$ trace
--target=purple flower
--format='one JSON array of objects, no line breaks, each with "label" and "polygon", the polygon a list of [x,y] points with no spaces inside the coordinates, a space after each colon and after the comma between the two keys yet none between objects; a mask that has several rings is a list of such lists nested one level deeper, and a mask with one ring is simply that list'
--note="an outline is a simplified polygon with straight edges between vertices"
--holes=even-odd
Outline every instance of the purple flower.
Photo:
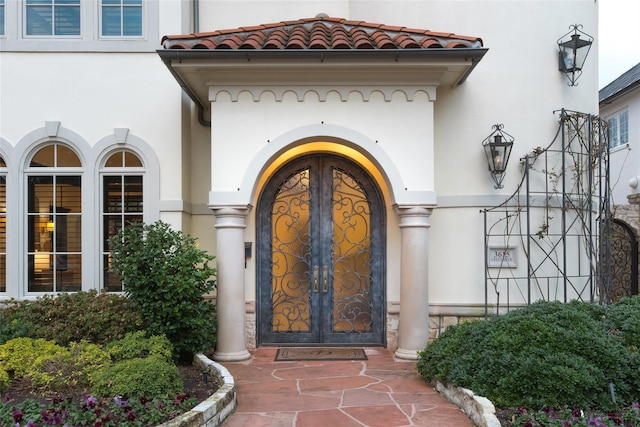
[{"label": "purple flower", "polygon": [[115,398],[114,396],[114,401],[118,406],[123,407],[127,405],[128,403],[127,401],[122,398],[122,396],[116,396]]},{"label": "purple flower", "polygon": [[583,416],[584,415],[582,410],[577,408],[572,411],[572,416],[578,418],[582,418]]},{"label": "purple flower", "polygon": [[133,411],[129,411],[126,416],[126,419],[129,421],[134,421],[136,418],[135,413],[134,415]]},{"label": "purple flower", "polygon": [[640,404],[637,402],[633,402],[631,406],[636,412],[640,412]]},{"label": "purple flower", "polygon": [[16,421],[18,423],[22,421],[23,419],[23,415],[22,411],[16,408],[15,407],[12,413],[12,416],[15,422]]},{"label": "purple flower", "polygon": [[93,408],[96,406],[97,400],[96,398],[90,395],[85,398],[85,402],[89,408]]}]

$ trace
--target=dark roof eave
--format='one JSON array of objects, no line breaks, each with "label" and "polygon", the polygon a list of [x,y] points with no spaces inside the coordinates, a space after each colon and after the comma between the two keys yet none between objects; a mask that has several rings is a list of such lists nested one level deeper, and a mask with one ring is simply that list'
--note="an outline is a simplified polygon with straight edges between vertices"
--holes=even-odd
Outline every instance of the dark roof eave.
[{"label": "dark roof eave", "polygon": [[486,54],[489,48],[434,48],[432,49],[364,49],[360,50],[346,49],[342,50],[336,49],[329,50],[321,49],[262,49],[258,50],[246,49],[158,49],[157,52],[164,61],[171,60],[192,60],[199,59],[230,60],[245,59],[249,61],[253,59],[310,59],[317,58],[321,61],[332,58],[342,59],[346,58],[358,60],[369,59],[375,59],[380,60],[391,59],[395,61],[403,59],[432,58],[466,58],[478,61]]},{"label": "dark roof eave", "polygon": [[611,94],[605,98],[599,100],[599,105],[604,105],[609,104],[616,100],[616,99],[621,97],[635,90],[640,88],[640,79],[631,84]]}]

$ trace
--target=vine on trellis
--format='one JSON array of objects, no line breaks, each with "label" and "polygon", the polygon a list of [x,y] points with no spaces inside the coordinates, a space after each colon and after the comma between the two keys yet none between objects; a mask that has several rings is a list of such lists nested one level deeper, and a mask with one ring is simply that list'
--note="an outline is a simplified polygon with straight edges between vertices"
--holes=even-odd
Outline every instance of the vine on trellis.
[{"label": "vine on trellis", "polygon": [[522,178],[515,192],[501,205],[483,210],[485,225],[485,313],[492,307],[496,313],[542,299],[568,301],[573,299],[602,302],[607,288],[606,274],[602,271],[602,242],[603,229],[611,218],[610,203],[607,124],[597,116],[562,109],[559,113],[559,121],[557,131],[551,143],[545,148],[537,147],[521,158]]}]

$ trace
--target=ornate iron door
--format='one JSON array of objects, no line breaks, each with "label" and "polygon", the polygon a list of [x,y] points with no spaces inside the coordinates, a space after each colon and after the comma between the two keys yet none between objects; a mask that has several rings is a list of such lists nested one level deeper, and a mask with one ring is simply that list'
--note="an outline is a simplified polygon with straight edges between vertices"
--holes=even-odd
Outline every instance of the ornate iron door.
[{"label": "ornate iron door", "polygon": [[604,236],[607,240],[605,248],[605,258],[603,261],[603,267],[608,267],[609,285],[609,301],[614,302],[623,297],[629,296],[638,295],[638,242],[634,234],[632,229],[622,222],[616,220],[612,220],[605,229],[607,232]]},{"label": "ornate iron door", "polygon": [[258,344],[359,344],[384,345],[384,336],[384,211],[380,195],[375,185],[367,173],[355,164],[345,159],[326,155],[311,155],[294,161],[276,173],[266,186],[258,206],[257,251],[257,314]]}]

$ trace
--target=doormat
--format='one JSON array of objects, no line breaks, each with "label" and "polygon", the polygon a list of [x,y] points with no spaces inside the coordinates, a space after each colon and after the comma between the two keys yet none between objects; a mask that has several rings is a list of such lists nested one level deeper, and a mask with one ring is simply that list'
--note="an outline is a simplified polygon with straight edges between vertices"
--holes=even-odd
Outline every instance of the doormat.
[{"label": "doormat", "polygon": [[317,348],[303,347],[282,347],[284,348],[279,348],[276,354],[275,361],[288,361],[331,360],[367,360],[367,357],[363,348],[321,347]]}]

